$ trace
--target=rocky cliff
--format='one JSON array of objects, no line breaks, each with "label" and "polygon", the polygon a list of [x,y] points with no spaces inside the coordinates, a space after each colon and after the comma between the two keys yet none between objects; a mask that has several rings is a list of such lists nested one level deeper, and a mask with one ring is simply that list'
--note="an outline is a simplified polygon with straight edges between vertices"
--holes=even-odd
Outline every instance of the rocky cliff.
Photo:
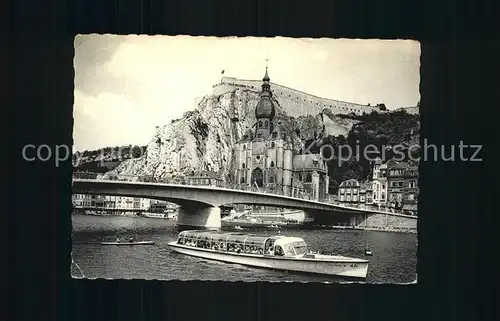
[{"label": "rocky cliff", "polygon": [[[231,154],[233,144],[241,138],[245,130],[253,126],[255,122],[254,109],[260,98],[259,93],[245,89],[236,90],[218,95],[208,95],[198,100],[194,110],[186,113],[181,118],[161,127],[157,127],[156,133],[147,146],[146,151],[141,157],[125,160],[108,174],[147,175],[160,179],[190,173],[191,171],[206,170],[218,172],[223,179],[227,179],[228,174],[232,171]],[[292,114],[297,115],[297,111],[284,110],[277,100],[277,107],[275,123],[279,122],[282,128],[293,140],[293,145],[296,150],[302,148],[302,140],[323,134],[338,135],[347,135],[353,124],[358,121],[338,118],[330,113],[310,114],[304,114],[300,111],[300,116],[296,118],[288,116]]]}]

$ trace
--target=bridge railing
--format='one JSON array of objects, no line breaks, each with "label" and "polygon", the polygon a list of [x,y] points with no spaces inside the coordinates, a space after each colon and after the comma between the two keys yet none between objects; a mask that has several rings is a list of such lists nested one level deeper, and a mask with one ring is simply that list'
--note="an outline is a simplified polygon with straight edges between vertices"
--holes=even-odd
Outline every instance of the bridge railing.
[{"label": "bridge railing", "polygon": [[[188,183],[188,180],[182,177],[167,177],[157,178],[152,176],[140,175],[117,174],[86,172],[73,172],[73,179],[86,179],[106,181],[120,181],[143,182],[163,183],[180,185],[185,186],[214,186],[236,190],[250,191],[276,195],[284,195],[284,193],[271,189],[240,184],[226,183],[219,183],[215,185],[211,184],[198,184],[194,185]],[[293,191],[291,195],[285,195],[286,196],[307,200],[314,200],[311,194],[303,191]]]}]

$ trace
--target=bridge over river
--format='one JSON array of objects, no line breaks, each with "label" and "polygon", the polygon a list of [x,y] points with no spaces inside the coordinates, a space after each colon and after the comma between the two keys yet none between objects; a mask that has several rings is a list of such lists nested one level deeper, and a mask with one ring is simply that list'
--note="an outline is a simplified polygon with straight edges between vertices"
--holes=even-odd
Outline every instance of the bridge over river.
[{"label": "bridge over river", "polygon": [[178,220],[178,226],[195,227],[220,228],[221,224],[221,206],[241,204],[252,205],[261,205],[273,207],[302,210],[309,217],[316,221],[326,221],[333,224],[346,224],[355,226],[375,215],[383,215],[386,221],[392,216],[409,219],[416,222],[416,217],[400,214],[381,212],[360,208],[347,207],[336,204],[314,200],[296,196],[292,197],[273,193],[216,186],[187,185],[181,182],[153,180],[149,177],[125,175],[114,175],[80,172],[75,172],[73,176],[73,193],[79,194],[109,195],[147,198],[167,201],[179,205]]}]

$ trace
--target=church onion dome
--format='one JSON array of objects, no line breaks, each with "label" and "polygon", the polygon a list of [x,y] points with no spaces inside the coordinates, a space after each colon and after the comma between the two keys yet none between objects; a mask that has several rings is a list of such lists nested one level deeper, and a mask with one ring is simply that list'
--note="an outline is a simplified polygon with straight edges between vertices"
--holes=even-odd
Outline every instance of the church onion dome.
[{"label": "church onion dome", "polygon": [[293,171],[308,171],[317,170],[320,172],[326,172],[327,168],[325,163],[319,154],[304,154],[300,155],[293,156]]},{"label": "church onion dome", "polygon": [[276,112],[276,108],[275,103],[271,100],[272,94],[270,87],[268,72],[266,66],[266,72],[263,81],[260,101],[257,103],[255,110],[255,115],[257,119],[262,118],[266,118],[270,120],[274,118]]},{"label": "church onion dome", "polygon": [[275,105],[273,101],[268,97],[261,97],[261,98],[257,105],[256,104],[255,112],[255,116],[257,119],[264,118],[271,120],[274,118],[275,114]]}]

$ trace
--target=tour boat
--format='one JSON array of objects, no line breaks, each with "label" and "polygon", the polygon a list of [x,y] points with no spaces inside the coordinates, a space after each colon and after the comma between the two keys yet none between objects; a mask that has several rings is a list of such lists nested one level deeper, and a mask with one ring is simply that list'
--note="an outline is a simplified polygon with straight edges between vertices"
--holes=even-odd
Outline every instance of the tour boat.
[{"label": "tour boat", "polygon": [[233,229],[239,230],[243,230],[243,228],[241,226],[237,225],[233,227],[235,228]]},{"label": "tour boat", "polygon": [[308,253],[307,246],[302,238],[279,235],[275,236],[255,235],[238,232],[232,233],[225,233],[214,231],[181,231],[178,236],[178,240],[168,243],[171,249],[176,252],[201,258],[256,267],[298,272],[358,278],[366,278],[369,262],[368,260],[340,256]]}]

